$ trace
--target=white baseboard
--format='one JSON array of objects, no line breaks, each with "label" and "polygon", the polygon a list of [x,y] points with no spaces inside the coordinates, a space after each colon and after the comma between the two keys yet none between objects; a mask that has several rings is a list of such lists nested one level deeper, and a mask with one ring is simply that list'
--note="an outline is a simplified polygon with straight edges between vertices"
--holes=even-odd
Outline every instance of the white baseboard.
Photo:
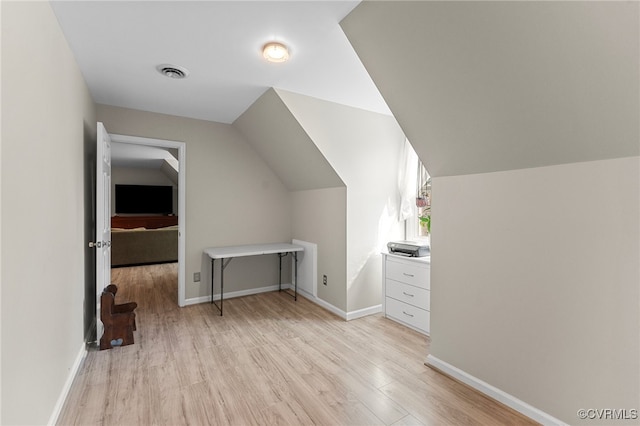
[{"label": "white baseboard", "polygon": [[344,311],[319,298],[315,297],[309,293],[303,290],[298,290],[298,295],[302,296],[314,303],[331,312],[336,315],[345,320],[347,319],[347,313]]},{"label": "white baseboard", "polygon": [[366,316],[379,313],[382,311],[382,305],[375,305],[377,306],[372,306],[368,308],[361,309],[356,311],[350,312],[347,313],[346,320],[348,321]]},{"label": "white baseboard", "polygon": [[[278,285],[269,286],[256,288],[231,292],[224,292],[224,298],[225,300],[233,298],[240,297],[262,293],[267,292],[275,291],[279,289]],[[185,300],[185,306],[198,304],[211,302],[211,296],[200,296],[202,297],[191,298]],[[288,283],[286,284],[282,284],[282,289],[287,289],[292,288],[292,284]],[[219,302],[220,298],[220,293],[214,295],[214,300]]]},{"label": "white baseboard", "polygon": [[[298,288],[298,295],[303,297],[331,312],[343,319],[347,321],[354,319],[381,312],[381,305],[374,306],[356,311],[347,313],[344,311],[319,298],[315,297],[306,291]],[[233,298],[274,291],[278,290],[278,285],[262,287],[257,288],[232,292],[225,292],[224,296],[225,300]],[[186,306],[204,303],[208,303],[212,300],[210,296],[203,296],[184,300]],[[290,283],[282,284],[282,289],[292,289],[293,285]],[[220,301],[220,294],[214,294],[214,301]]]},{"label": "white baseboard", "polygon": [[351,312],[346,312],[338,308],[319,298],[315,297],[309,293],[303,290],[298,290],[298,295],[302,296],[314,303],[333,313],[346,321],[352,320],[366,316],[378,313],[382,311],[382,306],[378,305],[363,309]]},{"label": "white baseboard", "polygon": [[468,385],[495,400],[544,425],[550,425],[567,426],[567,424],[544,412],[509,394],[467,373],[466,372],[431,355],[427,355],[426,364]]},{"label": "white baseboard", "polygon": [[86,346],[84,341],[79,352],[70,370],[66,380],[47,424],[52,426],[56,424],[63,408],[70,391],[72,384],[82,365],[87,354]]}]

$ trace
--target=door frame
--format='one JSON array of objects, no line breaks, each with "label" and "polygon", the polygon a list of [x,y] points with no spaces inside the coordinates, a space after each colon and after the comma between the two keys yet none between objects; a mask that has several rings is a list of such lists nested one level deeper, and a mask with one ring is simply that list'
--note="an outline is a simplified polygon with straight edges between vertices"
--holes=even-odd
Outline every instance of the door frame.
[{"label": "door frame", "polygon": [[186,286],[185,244],[186,228],[186,143],[177,141],[166,140],[116,134],[110,134],[112,143],[121,143],[166,148],[178,149],[178,161],[179,165],[178,180],[178,304],[181,308],[185,306]]}]

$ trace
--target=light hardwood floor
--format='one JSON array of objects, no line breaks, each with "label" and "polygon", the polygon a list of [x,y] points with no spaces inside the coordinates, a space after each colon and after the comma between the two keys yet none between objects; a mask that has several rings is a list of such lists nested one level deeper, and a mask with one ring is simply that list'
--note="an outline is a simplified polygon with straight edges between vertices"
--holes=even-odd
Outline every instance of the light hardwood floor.
[{"label": "light hardwood floor", "polygon": [[224,318],[209,303],[181,308],[177,306],[177,264],[159,265],[114,269],[112,279],[118,286],[117,303],[135,300],[138,304],[135,344],[103,351],[90,351],[74,383],[58,423],[62,425],[279,425],[388,425],[535,424],[531,420],[424,365],[428,347],[428,338],[377,315],[346,322],[302,297],[296,302],[286,295],[275,292],[226,300]]}]

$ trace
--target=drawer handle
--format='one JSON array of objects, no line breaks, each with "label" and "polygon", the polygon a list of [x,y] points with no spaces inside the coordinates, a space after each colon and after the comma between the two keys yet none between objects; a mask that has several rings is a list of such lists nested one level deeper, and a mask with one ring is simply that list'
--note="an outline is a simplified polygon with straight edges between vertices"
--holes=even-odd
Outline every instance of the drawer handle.
[{"label": "drawer handle", "polygon": [[408,313],[404,311],[403,310],[403,314],[407,315],[408,316],[413,318],[415,316],[413,315]]},{"label": "drawer handle", "polygon": [[403,291],[403,294],[410,297],[414,297],[414,295],[412,294],[407,293]]},{"label": "drawer handle", "polygon": [[414,277],[414,275],[413,274],[403,273],[403,275],[410,277]]}]

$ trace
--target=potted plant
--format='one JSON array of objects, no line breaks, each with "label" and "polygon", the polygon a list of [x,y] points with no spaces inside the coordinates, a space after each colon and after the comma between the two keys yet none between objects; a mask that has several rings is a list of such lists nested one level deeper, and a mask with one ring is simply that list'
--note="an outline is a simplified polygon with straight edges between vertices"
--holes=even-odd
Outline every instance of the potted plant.
[{"label": "potted plant", "polygon": [[429,235],[430,233],[431,221],[431,217],[430,212],[426,213],[426,215],[423,211],[423,215],[419,217],[421,229],[422,227],[425,231],[426,235]]},{"label": "potted plant", "polygon": [[417,197],[416,198],[416,205],[418,208],[418,213],[420,228],[420,236],[430,236],[431,220],[431,177],[426,177],[423,184],[423,176],[420,176],[420,183]]}]

